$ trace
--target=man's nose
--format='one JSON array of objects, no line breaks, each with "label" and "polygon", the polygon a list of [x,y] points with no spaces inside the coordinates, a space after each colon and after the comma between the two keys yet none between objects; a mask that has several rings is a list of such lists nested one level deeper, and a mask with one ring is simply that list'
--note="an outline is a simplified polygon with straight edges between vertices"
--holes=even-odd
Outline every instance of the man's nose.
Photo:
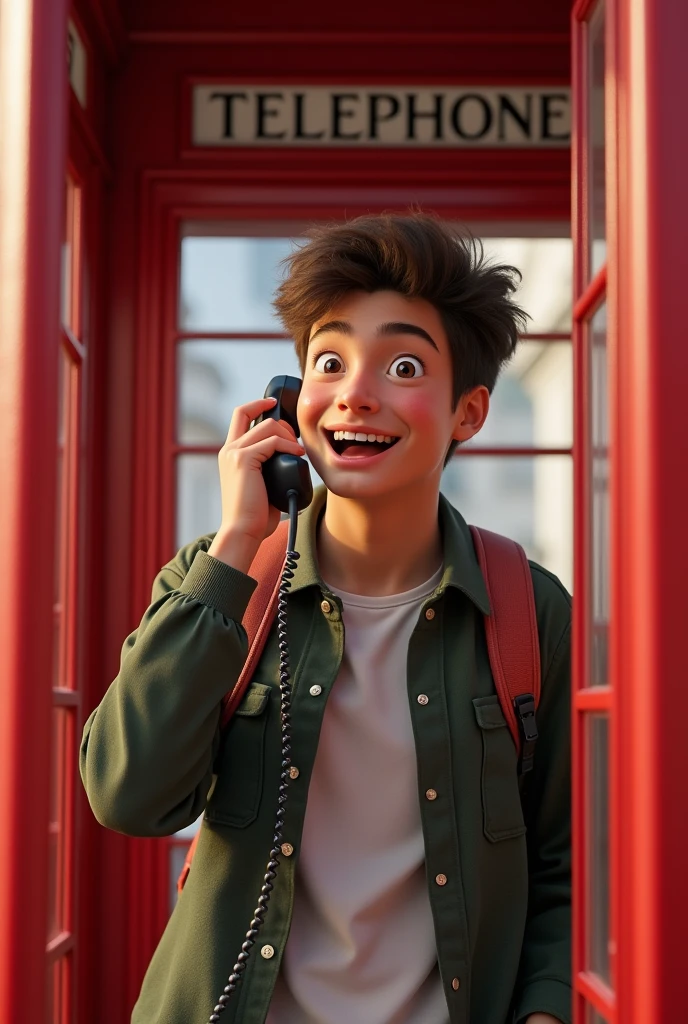
[{"label": "man's nose", "polygon": [[380,407],[380,402],[369,382],[363,375],[348,378],[337,397],[337,406],[340,412],[348,410],[355,413],[364,412],[372,413],[378,411]]}]

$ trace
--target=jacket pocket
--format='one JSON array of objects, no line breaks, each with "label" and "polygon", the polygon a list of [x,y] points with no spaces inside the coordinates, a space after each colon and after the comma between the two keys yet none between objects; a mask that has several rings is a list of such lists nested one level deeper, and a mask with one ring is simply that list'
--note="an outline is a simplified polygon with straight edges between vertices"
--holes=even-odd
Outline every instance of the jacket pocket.
[{"label": "jacket pocket", "polygon": [[481,730],[483,751],[481,781],[484,833],[491,843],[523,835],[526,830],[521,803],[518,782],[518,769],[516,749],[499,701],[499,696],[493,696],[473,699],[476,721]]},{"label": "jacket pocket", "polygon": [[255,820],[258,813],[263,787],[265,732],[268,714],[270,686],[254,682],[250,686],[227,727],[215,766],[217,771],[204,816],[208,822],[236,827],[245,827]]}]

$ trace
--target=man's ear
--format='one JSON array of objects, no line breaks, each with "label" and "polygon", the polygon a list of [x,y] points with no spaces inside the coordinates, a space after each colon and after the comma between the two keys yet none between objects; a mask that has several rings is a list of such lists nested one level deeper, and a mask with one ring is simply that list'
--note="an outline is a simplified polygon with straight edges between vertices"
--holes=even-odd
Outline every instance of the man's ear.
[{"label": "man's ear", "polygon": [[453,440],[465,442],[478,433],[482,427],[489,412],[490,399],[489,390],[485,386],[480,385],[462,395],[455,411],[454,430],[452,436]]}]

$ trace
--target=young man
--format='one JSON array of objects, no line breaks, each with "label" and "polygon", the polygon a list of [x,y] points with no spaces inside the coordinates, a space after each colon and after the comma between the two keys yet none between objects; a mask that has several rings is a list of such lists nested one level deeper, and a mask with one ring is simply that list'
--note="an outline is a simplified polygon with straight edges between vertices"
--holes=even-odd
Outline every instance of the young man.
[{"label": "young man", "polygon": [[296,548],[301,555],[288,599],[292,690],[292,755],[282,857],[263,930],[221,1020],[261,1024],[570,1024],[569,658],[570,598],[555,576],[531,562],[540,643],[542,686],[534,769],[519,780],[516,754],[492,680],[483,623],[490,605],[467,525],[439,493],[441,470],[454,448],[480,431],[501,366],[512,356],[523,315],[512,299],[514,270],[485,263],[478,247],[433,218],[418,215],[363,218],[321,230],[293,256],[275,305],[295,340],[304,376],[298,411],[303,446],[283,421],[249,425],[273,400],[257,400],[235,410],[219,460],[223,516],[217,532],[183,548],[155,579],[152,602],[137,631],[126,640],[119,675],[85,726],[81,773],[95,814],[107,826],[134,835],[169,835],[205,813],[194,866],[149,968],[132,1020],[138,1024],[202,1024],[208,1019],[237,958],[258,897],[272,838],[281,766],[277,639],[274,627],[252,684],[220,742],[219,702],[237,679],[247,653],[241,617],[256,583],[246,574],[261,542],[278,526],[278,512],[268,504],[261,468],[273,452],[306,453],[326,485],[300,517]]}]

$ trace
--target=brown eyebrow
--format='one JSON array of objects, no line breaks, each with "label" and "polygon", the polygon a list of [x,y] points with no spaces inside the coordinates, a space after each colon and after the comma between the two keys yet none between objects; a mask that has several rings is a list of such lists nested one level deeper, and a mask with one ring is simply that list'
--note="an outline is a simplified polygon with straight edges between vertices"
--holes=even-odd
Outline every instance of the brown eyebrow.
[{"label": "brown eyebrow", "polygon": [[353,333],[353,328],[352,324],[346,321],[338,320],[333,320],[324,324],[316,330],[309,340],[311,342],[321,334],[327,332],[332,332],[350,335]]},{"label": "brown eyebrow", "polygon": [[[414,324],[403,322],[389,322],[379,325],[376,332],[376,336],[389,336],[401,334],[418,336],[429,342],[436,351],[438,351],[437,345],[432,338],[425,330]],[[311,343],[321,334],[327,332],[334,332],[352,336],[354,330],[351,323],[343,320],[334,320],[326,323],[317,329],[310,339]]]},{"label": "brown eyebrow", "polygon": [[414,335],[422,338],[428,341],[437,352],[438,350],[437,346],[433,339],[425,330],[414,324],[403,322],[389,322],[379,325],[377,332],[378,336],[386,336],[399,334]]}]

